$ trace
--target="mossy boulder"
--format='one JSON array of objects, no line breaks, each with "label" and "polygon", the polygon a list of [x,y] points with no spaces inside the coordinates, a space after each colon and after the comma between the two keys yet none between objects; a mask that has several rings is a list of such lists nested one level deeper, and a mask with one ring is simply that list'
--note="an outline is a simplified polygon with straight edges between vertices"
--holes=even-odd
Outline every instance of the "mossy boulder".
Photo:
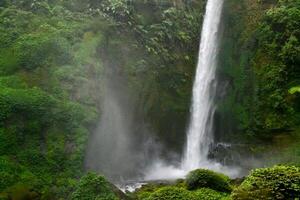
[{"label": "mossy boulder", "polygon": [[192,171],[187,175],[186,180],[186,185],[187,189],[191,190],[195,190],[201,188],[210,188],[217,191],[224,192],[229,192],[232,190],[230,184],[230,178],[220,173],[214,172],[210,170],[202,169],[198,169],[193,171]]},{"label": "mossy boulder", "polygon": [[150,195],[162,188],[166,187],[170,187],[173,185],[169,185],[162,183],[158,183],[154,182],[156,183],[148,183],[144,185],[140,188],[133,192],[135,193],[132,194],[133,198],[135,198],[141,200],[147,199]]},{"label": "mossy boulder", "polygon": [[208,188],[202,188],[192,192],[193,196],[194,199],[197,200],[203,199],[208,200],[228,200],[230,199],[230,195],[226,193],[222,193]]},{"label": "mossy boulder", "polygon": [[103,176],[98,175],[94,173],[88,173],[88,174],[82,177],[71,196],[71,200],[90,200],[94,199],[105,200],[117,200],[119,199],[116,194],[115,194],[111,185]]},{"label": "mossy boulder", "polygon": [[183,187],[175,186],[165,186],[160,188],[159,188],[154,191],[150,192],[143,192],[142,195],[137,196],[139,200],[197,200],[201,199],[210,200],[224,200],[229,199],[229,194],[225,193],[218,192],[208,188],[202,188],[198,190],[190,191]]},{"label": "mossy boulder", "polygon": [[159,189],[153,193],[147,198],[144,198],[144,200],[190,200],[194,199],[194,198],[191,192],[183,188],[168,186],[169,187],[164,187]]},{"label": "mossy boulder", "polygon": [[257,169],[253,170],[250,174],[241,185],[234,190],[232,194],[232,199],[236,200],[253,199],[296,199],[300,197],[300,168],[293,166],[275,166],[271,168],[265,168]]}]

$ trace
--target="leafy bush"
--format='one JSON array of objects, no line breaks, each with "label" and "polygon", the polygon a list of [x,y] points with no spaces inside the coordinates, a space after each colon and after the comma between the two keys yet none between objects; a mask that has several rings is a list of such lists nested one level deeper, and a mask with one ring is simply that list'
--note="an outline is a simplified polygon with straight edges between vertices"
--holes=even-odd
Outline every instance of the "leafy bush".
[{"label": "leafy bush", "polygon": [[19,168],[14,164],[16,163],[11,162],[8,157],[2,156],[0,158],[0,191],[1,191],[12,185],[17,182],[18,178],[16,175],[16,173],[20,172],[20,168]]},{"label": "leafy bush", "polygon": [[285,129],[290,126],[293,126],[296,121],[296,119],[294,103],[297,99],[291,100],[287,91],[290,86],[295,84],[299,84],[299,72],[298,68],[299,64],[299,56],[300,44],[297,37],[299,33],[299,18],[300,16],[299,1],[295,0],[288,1],[279,1],[277,5],[267,11],[262,22],[259,27],[257,33],[258,46],[256,54],[253,60],[257,87],[257,102],[255,106],[256,113],[254,114],[259,130],[263,129],[268,130],[281,129]]},{"label": "leafy bush", "polygon": [[229,181],[230,181],[229,177],[228,177],[223,174],[211,171],[212,170],[202,169],[197,169],[195,170],[190,172],[187,176],[186,181],[186,185],[189,190],[193,190],[201,188],[209,188],[222,192],[229,192],[231,191],[231,187]]},{"label": "leafy bush", "polygon": [[[90,130],[87,128],[95,125],[97,116],[97,109],[91,104],[80,103],[77,98],[73,98],[74,94],[79,94],[75,81],[71,81],[76,90],[67,90],[61,86],[60,81],[54,72],[63,65],[72,63],[71,70],[79,69],[75,77],[79,80],[84,75],[87,80],[91,75],[83,72],[86,67],[84,58],[97,57],[95,53],[99,40],[94,42],[93,51],[86,52],[75,46],[86,43],[82,35],[87,27],[87,13],[75,13],[63,7],[59,1],[36,0],[14,1],[6,0],[0,4],[0,141],[0,198],[6,198],[10,187],[12,191],[22,191],[15,187],[19,184],[36,190],[50,199],[66,199],[74,190],[76,177],[80,177],[83,172],[84,151]],[[73,59],[78,54],[77,61],[73,63]],[[82,0],[82,4],[89,5]],[[1,194],[4,189],[6,194]],[[4,154],[5,158],[1,159]]]},{"label": "leafy bush", "polygon": [[65,39],[54,34],[46,34],[42,34],[34,35],[32,34],[24,35],[16,42],[15,49],[17,56],[17,58],[22,66],[23,66],[27,69],[33,69],[39,67],[48,66],[52,64],[61,65],[68,63],[71,59],[68,41]]},{"label": "leafy bush", "polygon": [[202,188],[198,190],[197,190],[194,192],[193,193],[194,198],[197,199],[214,200],[222,200],[220,199],[224,200],[227,199],[229,200],[229,195],[225,193],[221,193],[211,189],[207,188]]},{"label": "leafy bush", "polygon": [[20,77],[16,76],[2,76],[4,77],[0,77],[0,83],[1,87],[8,87],[17,89],[18,88],[26,88],[26,84],[22,81]]},{"label": "leafy bush", "polygon": [[265,168],[253,170],[251,173],[240,186],[233,191],[232,198],[236,200],[245,199],[255,199],[258,197],[266,199],[294,199],[299,198],[300,194],[300,168],[292,166],[276,166],[271,168]]},{"label": "leafy bush", "polygon": [[88,173],[88,174],[83,177],[82,177],[77,186],[71,197],[72,200],[89,200],[93,199],[106,200],[115,200],[119,199],[117,197],[114,193],[110,184],[105,179],[103,176],[100,176],[94,173]]},{"label": "leafy bush", "polygon": [[0,7],[4,7],[7,6],[8,2],[7,0],[4,0],[0,2]]},{"label": "leafy bush", "polygon": [[187,190],[183,188],[174,187],[168,186],[170,187],[164,187],[159,189],[153,193],[147,198],[145,199],[150,200],[187,200],[192,200],[193,198],[192,193]]},{"label": "leafy bush", "polygon": [[290,94],[300,93],[300,86],[297,86],[290,88],[289,91]]},{"label": "leafy bush", "polygon": [[12,200],[10,199],[17,200],[36,200],[40,199],[40,198],[39,194],[27,186],[22,184],[18,184],[9,188],[5,191],[2,193],[0,193],[0,200]]},{"label": "leafy bush", "polygon": [[152,194],[156,191],[162,188],[168,186],[165,184],[158,183],[160,184],[154,183],[150,183],[145,185],[144,185],[140,188],[135,191],[134,194],[135,195],[137,199],[146,199]]},{"label": "leafy bush", "polygon": [[0,121],[5,120],[11,116],[16,113],[21,114],[25,117],[31,118],[45,116],[45,114],[50,107],[54,105],[53,99],[44,92],[37,88],[25,90],[21,89],[1,88],[0,86]]},{"label": "leafy bush", "polygon": [[32,173],[22,166],[5,156],[1,156],[0,159],[0,191],[7,190],[8,188],[12,188],[17,185],[23,185],[27,187],[31,187],[38,188],[41,183],[40,182]]},{"label": "leafy bush", "polygon": [[111,16],[118,21],[121,22],[125,23],[128,22],[131,16],[131,11],[129,6],[128,6],[126,1],[118,0],[105,0],[107,1],[103,1],[102,9],[104,13],[106,13]]},{"label": "leafy bush", "polygon": [[213,189],[203,188],[198,190],[192,191],[187,190],[184,188],[179,187],[175,186],[167,186],[160,188],[155,191],[152,193],[148,192],[143,195],[139,195],[139,199],[144,200],[197,200],[201,199],[210,200],[219,200],[228,198],[228,194],[224,193],[222,193],[212,190]]},{"label": "leafy bush", "polygon": [[193,190],[201,188],[210,188],[218,191],[225,192],[229,192],[231,191],[231,187],[229,183],[229,178],[226,176],[222,174],[214,172],[209,170],[203,169],[196,169],[198,170],[191,171],[187,176],[186,181],[186,185],[189,190]]}]

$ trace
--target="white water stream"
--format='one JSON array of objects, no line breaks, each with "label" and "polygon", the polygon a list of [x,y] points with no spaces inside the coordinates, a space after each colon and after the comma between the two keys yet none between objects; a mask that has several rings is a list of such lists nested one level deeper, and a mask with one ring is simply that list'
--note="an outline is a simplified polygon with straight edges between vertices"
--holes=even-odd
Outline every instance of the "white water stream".
[{"label": "white water stream", "polygon": [[[239,170],[235,168],[230,168],[208,159],[209,150],[210,146],[213,142],[213,118],[215,110],[215,101],[217,83],[216,78],[217,57],[219,48],[219,32],[222,15],[222,11],[224,0],[208,0],[202,28],[197,67],[196,72],[193,89],[193,95],[192,99],[190,123],[187,132],[187,137],[186,148],[180,166],[176,166],[170,165],[158,159],[153,162],[154,163],[145,173],[144,181],[170,179],[182,178],[190,171],[199,168],[211,169],[212,170],[224,173],[232,177],[238,176]],[[133,190],[145,183],[138,183],[134,182],[134,184],[128,184],[123,187],[119,186],[124,190]]]},{"label": "white water stream", "polygon": [[215,78],[217,62],[217,58],[219,43],[219,30],[222,12],[223,2],[225,0],[208,0],[207,2],[205,15],[202,29],[199,54],[197,67],[193,90],[193,96],[191,110],[191,119],[187,135],[187,140],[186,149],[182,165],[183,169],[188,170],[192,170],[201,167],[205,167],[208,163],[207,157],[209,151],[209,147],[213,140],[212,130],[213,126],[213,117],[215,109],[214,100],[216,93],[216,82]]},{"label": "white water stream", "polygon": [[215,110],[215,105],[214,101],[216,94],[216,85],[217,87],[216,76],[217,58],[219,47],[219,36],[222,11],[224,0],[208,0],[202,28],[197,67],[193,88],[193,93],[191,109],[191,115],[190,122],[187,133],[187,138],[186,147],[180,167],[174,167],[163,162],[157,161],[155,163],[146,174],[145,180],[174,179],[183,177],[190,171],[199,168],[211,169],[212,170],[224,173],[232,177],[237,177],[239,173],[239,170],[235,168],[230,168],[209,160],[208,155],[210,146],[213,142],[213,118]]}]

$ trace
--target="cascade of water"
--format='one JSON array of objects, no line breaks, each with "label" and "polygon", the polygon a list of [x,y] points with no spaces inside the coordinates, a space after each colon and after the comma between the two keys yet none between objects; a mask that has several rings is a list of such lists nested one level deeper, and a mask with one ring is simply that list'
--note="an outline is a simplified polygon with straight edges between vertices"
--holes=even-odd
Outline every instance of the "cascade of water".
[{"label": "cascade of water", "polygon": [[214,100],[216,93],[216,85],[215,78],[217,61],[218,47],[219,42],[218,37],[223,5],[224,0],[208,0],[207,2],[201,36],[200,47],[197,67],[193,90],[193,96],[191,110],[191,115],[189,128],[187,134],[187,139],[186,148],[183,160],[182,167],[185,170],[193,170],[193,169],[206,166],[208,162],[207,158],[209,150],[209,147],[213,140],[212,133],[213,124],[212,119],[215,111]]},{"label": "cascade of water", "polygon": [[193,96],[191,110],[191,117],[188,131],[187,132],[187,140],[185,152],[180,167],[171,165],[159,159],[155,160],[154,164],[147,169],[145,175],[144,180],[174,179],[183,177],[190,171],[197,168],[205,168],[224,173],[231,177],[238,177],[240,172],[240,168],[223,166],[219,163],[208,160],[209,148],[213,141],[213,120],[215,109],[215,104],[214,102],[216,94],[216,76],[217,58],[219,46],[219,32],[224,0],[207,0],[206,11],[202,29],[199,54],[197,67],[193,90]]}]

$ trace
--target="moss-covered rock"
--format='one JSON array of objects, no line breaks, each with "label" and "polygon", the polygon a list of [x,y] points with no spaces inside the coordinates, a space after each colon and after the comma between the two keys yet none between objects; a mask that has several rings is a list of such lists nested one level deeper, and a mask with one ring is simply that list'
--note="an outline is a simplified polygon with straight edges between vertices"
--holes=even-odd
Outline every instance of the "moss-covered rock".
[{"label": "moss-covered rock", "polygon": [[81,178],[75,190],[71,196],[71,200],[89,200],[93,199],[110,200],[118,200],[117,196],[113,191],[113,189],[108,181],[106,181],[104,177],[96,174],[94,173],[88,173],[88,174]]},{"label": "moss-covered rock", "polygon": [[253,170],[251,173],[240,186],[235,189],[232,194],[232,198],[235,200],[250,199],[295,199],[300,197],[300,168],[293,166],[277,166],[270,168],[265,168]]},{"label": "moss-covered rock", "polygon": [[222,200],[229,199],[229,195],[225,193],[223,193],[207,188],[202,188],[198,190],[192,191],[188,190],[183,187],[177,186],[163,186],[165,187],[156,188],[156,190],[154,191],[145,191],[139,194],[137,199],[142,200],[197,200],[201,199],[210,200]]},{"label": "moss-covered rock", "polygon": [[171,187],[171,185],[167,185],[163,183],[150,183],[143,185],[143,186],[135,191],[132,195],[134,198],[141,199],[147,199],[151,194],[160,189],[166,187]]},{"label": "moss-covered rock", "polygon": [[209,200],[228,200],[230,199],[230,195],[226,193],[222,193],[208,188],[202,188],[193,192],[193,198],[198,200],[202,199]]},{"label": "moss-covered rock", "polygon": [[153,193],[147,198],[144,199],[147,200],[171,200],[169,199],[176,200],[191,200],[193,199],[193,195],[187,190],[183,188],[168,186],[170,187],[164,187],[159,189]]},{"label": "moss-covered rock", "polygon": [[202,169],[196,169],[198,170],[191,171],[187,176],[186,181],[186,185],[189,190],[193,190],[201,188],[209,188],[222,192],[230,192],[231,190],[230,181],[229,177],[226,176],[220,173],[217,173],[210,170]]}]

